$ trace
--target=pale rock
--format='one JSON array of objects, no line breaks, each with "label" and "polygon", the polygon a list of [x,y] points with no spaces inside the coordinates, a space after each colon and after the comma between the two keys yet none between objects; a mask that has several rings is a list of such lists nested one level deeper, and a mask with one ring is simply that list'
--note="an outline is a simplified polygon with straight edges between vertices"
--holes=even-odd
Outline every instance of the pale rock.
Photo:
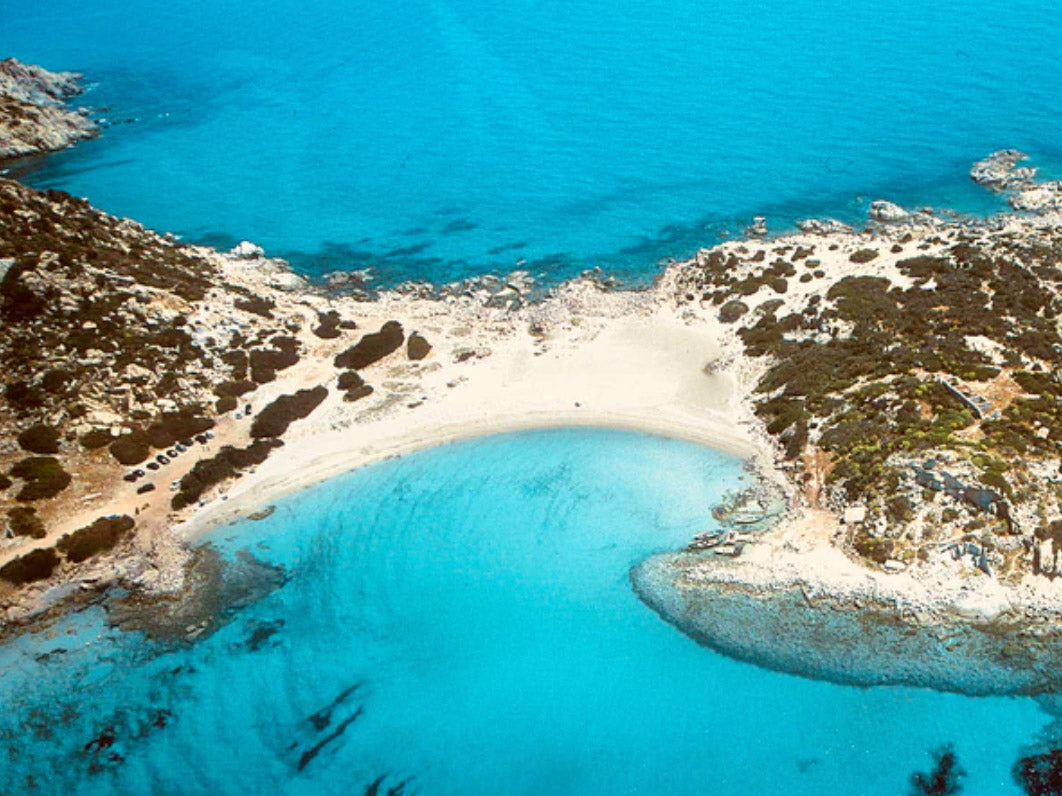
[{"label": "pale rock", "polygon": [[230,252],[231,255],[241,259],[256,259],[264,257],[265,252],[263,248],[249,241],[245,240],[237,244]]},{"label": "pale rock", "polygon": [[1017,164],[1027,159],[1029,155],[1017,150],[1010,149],[995,152],[984,159],[975,163],[970,172],[970,176],[973,181],[997,193],[1001,193],[1019,186],[1031,184],[1037,170],[1029,167],[1018,167]]},{"label": "pale rock", "polygon": [[749,236],[760,237],[764,237],[768,234],[768,230],[766,218],[763,216],[755,216],[752,220],[752,224],[744,230],[745,234]]},{"label": "pale rock", "polygon": [[859,524],[865,521],[866,515],[866,510],[865,506],[859,505],[854,506],[849,506],[844,510],[843,519],[844,524],[849,525]]},{"label": "pale rock", "polygon": [[900,206],[892,202],[885,200],[874,200],[870,205],[868,212],[868,217],[873,221],[881,223],[900,223],[910,219],[910,214]]},{"label": "pale rock", "polygon": [[815,235],[825,235],[850,233],[854,230],[851,226],[837,220],[828,218],[826,219],[804,219],[797,221],[797,227],[803,232]]}]

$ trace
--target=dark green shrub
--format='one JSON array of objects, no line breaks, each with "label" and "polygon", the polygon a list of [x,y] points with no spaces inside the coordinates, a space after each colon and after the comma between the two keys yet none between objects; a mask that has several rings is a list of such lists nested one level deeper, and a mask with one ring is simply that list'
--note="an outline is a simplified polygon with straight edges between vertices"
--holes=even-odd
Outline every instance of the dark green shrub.
[{"label": "dark green shrub", "polygon": [[250,359],[251,379],[258,384],[264,384],[273,381],[276,377],[276,371],[285,369],[294,365],[299,361],[299,356],[296,350],[289,348],[281,349],[255,349],[250,352]]},{"label": "dark green shrub", "polygon": [[718,319],[724,323],[733,323],[749,311],[749,307],[746,303],[736,299],[725,302],[720,309],[718,315]]},{"label": "dark green shrub", "polygon": [[134,521],[131,517],[124,515],[115,517],[101,517],[88,526],[61,537],[57,545],[58,550],[64,553],[69,561],[76,563],[81,562],[101,552],[112,549],[134,526]]},{"label": "dark green shrub", "polygon": [[239,381],[228,381],[217,384],[214,388],[214,393],[221,397],[230,396],[237,398],[256,389],[258,387],[253,381],[245,380]]},{"label": "dark green shrub", "polygon": [[335,359],[335,368],[340,369],[349,369],[360,370],[376,362],[395,351],[403,344],[405,337],[401,324],[392,320],[385,323],[378,332],[366,334],[357,344],[338,355]]},{"label": "dark green shrub", "polygon": [[423,360],[433,348],[424,337],[415,331],[409,338],[407,344],[407,355],[410,360],[415,361]]},{"label": "dark green shrub", "polygon": [[275,439],[261,439],[253,442],[245,448],[224,447],[214,456],[197,462],[190,472],[183,477],[180,483],[180,489],[171,501],[171,507],[177,511],[196,502],[207,489],[237,475],[239,470],[264,462],[273,450],[283,445],[282,441]]},{"label": "dark green shrub", "polygon": [[10,406],[18,413],[22,414],[41,407],[44,402],[40,392],[23,380],[18,380],[8,384],[4,390],[4,396]]},{"label": "dark green shrub", "polygon": [[249,356],[242,350],[237,349],[224,352],[221,355],[221,360],[232,368],[231,376],[233,380],[242,381],[246,379],[249,365]]},{"label": "dark green shrub", "polygon": [[870,262],[878,256],[877,250],[864,248],[852,253],[849,258],[851,262],[859,264]]},{"label": "dark green shrub", "polygon": [[338,385],[339,389],[345,392],[344,401],[353,402],[370,395],[374,392],[374,388],[370,385],[366,384],[360,375],[355,371],[346,371],[341,373],[338,379]]},{"label": "dark green shrub", "polygon": [[312,329],[313,334],[322,339],[334,339],[339,337],[341,333],[340,328],[340,315],[335,311],[329,311],[328,313],[318,313],[318,325]]},{"label": "dark green shrub", "polygon": [[113,457],[122,465],[129,466],[142,463],[148,458],[151,452],[148,443],[138,435],[124,434],[110,443],[109,449]]},{"label": "dark green shrub", "polygon": [[859,535],[854,542],[854,547],[857,553],[863,557],[878,564],[882,564],[891,557],[893,546],[893,541],[865,535]]},{"label": "dark green shrub", "polygon": [[10,474],[24,480],[25,484],[16,496],[19,501],[31,501],[53,497],[72,483],[72,478],[55,458],[48,456],[35,456],[21,460],[12,467]]},{"label": "dark green shrub", "polygon": [[44,423],[40,423],[23,430],[18,436],[18,442],[21,448],[29,452],[41,454],[53,454],[59,452],[59,433],[57,429]]},{"label": "dark green shrub", "polygon": [[325,387],[319,386],[312,389],[304,389],[290,395],[282,395],[261,410],[252,423],[251,434],[252,438],[281,437],[291,423],[307,416],[327,397],[328,391]]},{"label": "dark green shrub", "polygon": [[213,428],[216,424],[212,419],[198,415],[192,410],[183,410],[177,412],[165,413],[155,422],[149,426],[146,432],[149,444],[153,447],[161,449],[170,447],[183,439],[191,438]]},{"label": "dark green shrub", "polygon": [[216,402],[215,408],[218,414],[224,414],[234,410],[238,407],[239,403],[236,397],[230,395],[226,395],[219,398]]},{"label": "dark green shrub", "polygon": [[276,308],[274,302],[257,296],[251,296],[247,298],[237,299],[233,305],[237,308],[260,316],[269,319],[273,319],[272,309]]},{"label": "dark green shrub", "polygon": [[109,445],[114,439],[108,429],[92,429],[81,436],[79,440],[80,444],[85,448],[89,450],[95,450]]},{"label": "dark green shrub", "polygon": [[28,536],[34,538],[44,538],[46,533],[43,523],[32,507],[19,506],[8,510],[8,524],[12,532],[17,536]]},{"label": "dark green shrub", "polygon": [[0,578],[14,585],[20,585],[50,577],[59,561],[53,548],[35,550],[11,561],[0,569]]},{"label": "dark green shrub", "polygon": [[41,387],[47,392],[53,394],[61,394],[68,391],[74,376],[70,372],[58,369],[54,369],[46,372],[41,382]]}]

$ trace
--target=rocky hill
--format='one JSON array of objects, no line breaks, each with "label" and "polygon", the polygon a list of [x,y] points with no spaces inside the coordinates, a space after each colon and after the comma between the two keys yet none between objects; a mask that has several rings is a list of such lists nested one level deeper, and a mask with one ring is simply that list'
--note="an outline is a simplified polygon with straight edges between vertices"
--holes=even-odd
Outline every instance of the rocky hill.
[{"label": "rocky hill", "polygon": [[869,231],[800,236],[761,244],[732,243],[702,253],[689,267],[676,271],[676,289],[683,305],[713,312],[732,328],[755,373],[750,382],[756,413],[779,447],[780,461],[811,507],[827,508],[847,522],[841,545],[867,562],[899,570],[932,560],[953,559],[956,565],[1006,578],[1031,572],[1057,575],[1062,539],[1062,237],[1056,216],[1006,217],[987,223],[945,221],[929,215]]}]

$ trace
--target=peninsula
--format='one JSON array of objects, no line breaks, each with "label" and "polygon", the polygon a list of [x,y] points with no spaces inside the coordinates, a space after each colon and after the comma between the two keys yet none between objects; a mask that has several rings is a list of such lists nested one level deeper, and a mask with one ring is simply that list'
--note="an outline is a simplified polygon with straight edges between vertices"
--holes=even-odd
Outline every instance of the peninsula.
[{"label": "peninsula", "polygon": [[[4,367],[0,421],[0,607],[7,630],[46,616],[68,600],[91,599],[116,583],[140,595],[180,595],[196,562],[187,543],[207,527],[259,512],[284,493],[368,462],[471,435],[550,426],[593,425],[630,428],[695,440],[750,459],[763,485],[719,512],[725,526],[697,538],[686,551],[654,557],[631,573],[637,592],[662,615],[707,644],[779,668],[858,682],[912,682],[974,692],[1041,692],[1056,684],[1052,673],[1014,650],[1032,636],[1052,650],[1062,606],[1057,555],[1062,544],[1062,337],[1062,188],[1021,166],[1024,155],[1006,150],[974,165],[971,178],[1005,197],[1014,210],[983,220],[874,202],[861,230],[831,221],[803,221],[798,232],[768,239],[760,222],[745,239],[724,242],[665,269],[649,289],[623,289],[594,274],[551,287],[522,272],[447,285],[411,284],[373,291],[348,274],[313,284],[248,241],[227,252],[187,244],[101,212],[80,199],[0,179],[0,358]],[[870,614],[912,643],[994,656],[1000,667],[992,681],[960,682],[938,667],[912,665],[901,643],[896,665],[871,675],[822,641],[824,624],[791,621],[794,611],[864,627]],[[783,516],[766,529],[743,530],[736,513],[764,514],[768,494],[784,502]],[[8,81],[0,92],[46,109],[54,99],[25,99]],[[36,79],[30,67],[13,80],[20,87]]]}]

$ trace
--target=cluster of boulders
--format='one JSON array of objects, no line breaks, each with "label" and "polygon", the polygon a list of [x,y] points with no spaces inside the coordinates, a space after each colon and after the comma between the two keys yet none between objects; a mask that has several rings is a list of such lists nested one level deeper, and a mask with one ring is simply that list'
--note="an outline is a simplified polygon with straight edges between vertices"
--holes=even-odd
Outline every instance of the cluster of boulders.
[{"label": "cluster of boulders", "polygon": [[1062,181],[1037,181],[1038,170],[1034,167],[1018,165],[1029,159],[1028,154],[1012,149],[996,151],[988,157],[974,164],[970,172],[971,179],[978,184],[998,194],[1003,195],[1013,209],[1024,212],[1044,212],[1062,209]]}]

